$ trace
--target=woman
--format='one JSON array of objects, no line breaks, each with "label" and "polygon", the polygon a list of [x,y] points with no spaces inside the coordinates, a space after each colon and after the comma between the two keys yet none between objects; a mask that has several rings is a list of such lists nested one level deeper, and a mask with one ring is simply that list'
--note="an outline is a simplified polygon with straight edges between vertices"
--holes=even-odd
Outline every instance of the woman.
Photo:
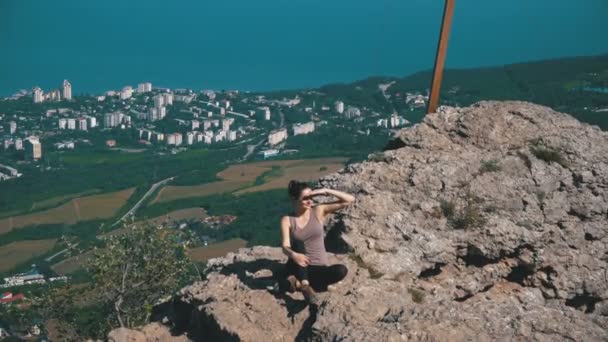
[{"label": "woman", "polygon": [[[288,192],[294,207],[293,216],[283,216],[281,220],[282,250],[289,258],[286,265],[284,278],[281,282],[281,289],[291,292],[297,290],[302,291],[311,304],[317,304],[316,291],[326,291],[328,286],[341,280],[347,275],[347,268],[342,264],[328,265],[328,259],[324,243],[324,231],[323,226],[327,216],[337,210],[346,207],[355,201],[354,196],[335,190],[325,188],[313,190],[305,183],[293,180],[288,185]],[[336,197],[337,201],[313,206],[313,196],[326,196],[330,195]]]}]

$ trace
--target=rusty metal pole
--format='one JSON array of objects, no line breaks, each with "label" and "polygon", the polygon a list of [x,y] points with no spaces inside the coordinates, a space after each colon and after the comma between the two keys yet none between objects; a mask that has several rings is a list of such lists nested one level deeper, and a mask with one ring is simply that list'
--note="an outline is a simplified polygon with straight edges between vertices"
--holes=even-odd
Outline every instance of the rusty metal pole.
[{"label": "rusty metal pole", "polygon": [[443,19],[440,34],[437,51],[431,87],[431,91],[427,109],[427,113],[434,113],[438,106],[439,97],[443,73],[447,51],[450,31],[452,22],[453,12],[455,0],[446,0],[445,5]]}]

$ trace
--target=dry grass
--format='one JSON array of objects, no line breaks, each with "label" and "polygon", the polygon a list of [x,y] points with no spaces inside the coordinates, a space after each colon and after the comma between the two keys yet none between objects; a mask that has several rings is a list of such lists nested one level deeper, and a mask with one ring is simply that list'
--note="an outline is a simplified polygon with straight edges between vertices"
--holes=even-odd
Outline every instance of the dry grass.
[{"label": "dry grass", "polygon": [[171,201],[184,198],[195,197],[201,197],[216,194],[231,192],[249,183],[249,181],[220,181],[216,182],[201,185],[189,186],[167,186],[161,189],[151,203],[151,204]]},{"label": "dry grass", "polygon": [[243,248],[247,246],[247,241],[240,239],[233,239],[225,241],[219,242],[208,246],[200,247],[188,250],[188,254],[189,258],[193,261],[204,262],[212,258],[222,257],[231,252],[236,252],[239,248]]},{"label": "dry grass", "polygon": [[[184,198],[205,196],[214,194],[234,192],[238,194],[259,191],[263,191],[286,187],[290,179],[311,180],[315,180],[323,176],[341,169],[348,158],[319,158],[317,159],[310,159],[271,161],[257,162],[253,163],[233,165],[218,173],[217,176],[224,180],[216,182],[193,186],[168,186],[161,189],[156,197],[151,203],[166,202]],[[283,170],[283,175],[259,186],[252,186],[257,177],[272,169],[273,166],[280,166]]]},{"label": "dry grass", "polygon": [[53,197],[39,202],[34,202],[32,206],[31,210],[46,208],[50,208],[58,205],[68,200],[80,197],[94,194],[100,192],[99,190],[96,189],[92,190],[86,191],[79,193]]},{"label": "dry grass", "polygon": [[0,247],[0,272],[5,272],[10,270],[18,265],[38,256],[42,255],[52,249],[55,246],[57,239],[49,239],[47,240],[28,240],[11,243]]},{"label": "dry grass", "polygon": [[0,234],[5,234],[13,229],[31,225],[48,224],[57,224],[61,223],[70,224],[74,224],[80,221],[84,221],[96,219],[109,218],[115,215],[118,210],[122,207],[133,193],[136,188],[131,188],[122,191],[73,199],[61,206],[51,209],[35,213],[7,218],[0,220]]},{"label": "dry grass", "polygon": [[93,255],[94,251],[90,250],[82,254],[68,258],[57,263],[51,266],[51,269],[55,272],[60,275],[66,275],[74,272],[80,269],[87,261]]},{"label": "dry grass", "polygon": [[237,191],[236,194],[240,194],[277,189],[286,188],[290,180],[295,179],[311,182],[341,169],[345,165],[342,163],[323,163],[311,162],[310,164],[304,165],[301,164],[284,167],[282,176],[273,179],[261,185],[252,187]]}]

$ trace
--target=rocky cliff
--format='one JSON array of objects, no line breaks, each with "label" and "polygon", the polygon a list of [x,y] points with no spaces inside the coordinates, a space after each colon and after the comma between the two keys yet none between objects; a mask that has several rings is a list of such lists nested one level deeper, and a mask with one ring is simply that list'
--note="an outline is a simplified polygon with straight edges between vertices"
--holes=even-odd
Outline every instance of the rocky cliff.
[{"label": "rocky cliff", "polygon": [[[421,124],[400,131],[385,151],[370,155],[368,161],[350,166],[321,180],[322,185],[356,194],[357,202],[334,217],[328,227],[327,247],[335,253],[334,260],[348,265],[349,276],[331,291],[321,294],[322,305],[312,310],[299,294],[285,295],[274,290],[275,278],[285,260],[279,248],[257,247],[211,261],[206,279],[183,289],[173,301],[157,307],[157,319],[164,322],[165,329],[155,323],[153,333],[137,335],[143,340],[160,336],[159,329],[183,339],[204,340],[284,341],[303,340],[328,341],[429,341],[492,340],[587,341],[608,340],[608,134],[548,108],[521,102],[482,102],[467,108],[442,108],[435,114],[428,115]],[[131,332],[114,330],[109,339],[122,340]]]}]

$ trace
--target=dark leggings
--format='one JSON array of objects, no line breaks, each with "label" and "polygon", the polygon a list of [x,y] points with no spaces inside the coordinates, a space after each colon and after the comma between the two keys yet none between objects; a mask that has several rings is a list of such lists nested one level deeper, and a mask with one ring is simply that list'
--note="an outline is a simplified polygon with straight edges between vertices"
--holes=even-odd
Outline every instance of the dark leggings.
[{"label": "dark leggings", "polygon": [[299,281],[308,280],[311,287],[316,291],[326,291],[329,284],[330,285],[336,283],[345,278],[347,274],[347,268],[341,264],[337,264],[329,266],[310,265],[306,267],[302,267],[296,264],[293,260],[289,259],[286,264],[284,273],[281,282],[281,287],[285,292],[289,287],[290,285],[287,277],[294,275]]}]

